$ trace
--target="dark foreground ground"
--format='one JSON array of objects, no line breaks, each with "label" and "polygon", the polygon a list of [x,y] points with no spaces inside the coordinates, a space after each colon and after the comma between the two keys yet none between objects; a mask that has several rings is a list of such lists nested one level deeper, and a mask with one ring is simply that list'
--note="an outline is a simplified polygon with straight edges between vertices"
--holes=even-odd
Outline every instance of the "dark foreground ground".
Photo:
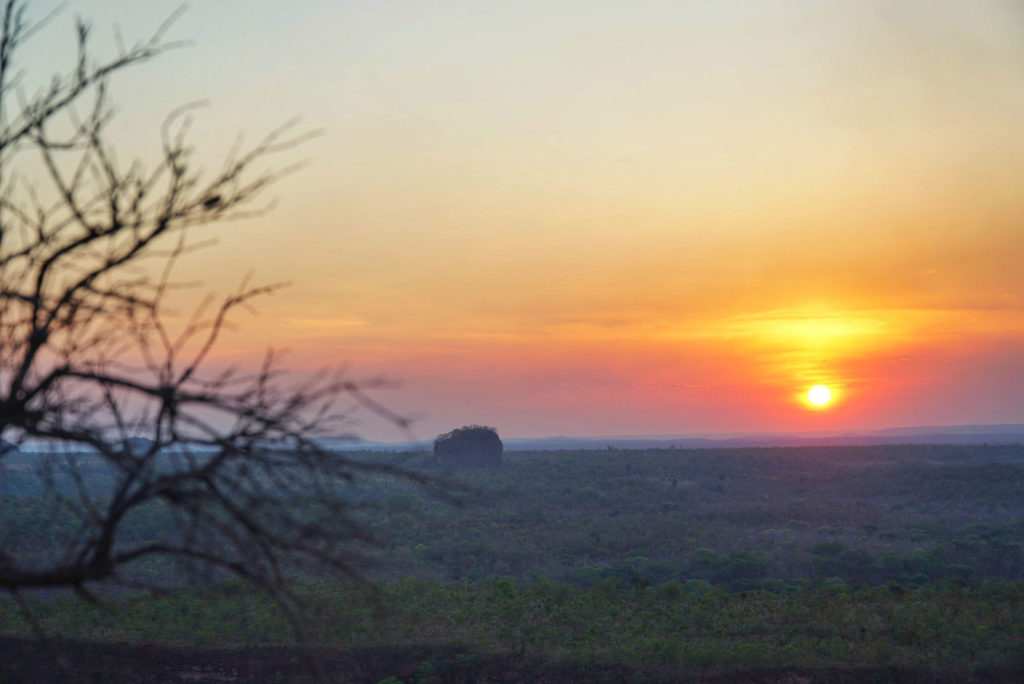
[{"label": "dark foreground ground", "polygon": [[770,683],[789,684],[883,682],[933,683],[974,682],[1024,682],[1024,666],[942,672],[927,668],[886,667],[812,670],[795,668],[725,672],[678,671],[670,669],[633,670],[616,664],[547,663],[509,656],[483,656],[458,647],[421,647],[369,649],[348,652],[327,649],[305,650],[294,647],[280,647],[231,650],[181,649],[143,645],[103,644],[57,640],[45,645],[34,639],[0,637],[0,682],[41,684],[54,682],[81,683],[250,682],[255,684],[286,682],[350,682],[422,684],[475,683],[644,682]]}]

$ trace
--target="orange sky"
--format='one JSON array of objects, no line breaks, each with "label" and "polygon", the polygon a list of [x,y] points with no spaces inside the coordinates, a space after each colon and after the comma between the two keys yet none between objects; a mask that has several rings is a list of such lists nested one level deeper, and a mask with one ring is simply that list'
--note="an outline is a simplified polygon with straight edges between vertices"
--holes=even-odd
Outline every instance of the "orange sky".
[{"label": "orange sky", "polygon": [[[251,272],[258,282],[289,280],[294,285],[262,303],[259,318],[242,317],[220,351],[224,360],[248,363],[269,345],[288,348],[292,367],[349,365],[354,376],[390,375],[403,383],[380,400],[418,418],[413,431],[424,438],[466,423],[494,424],[503,435],[697,433],[887,427],[899,425],[1024,422],[1024,364],[1024,10],[1013,0],[622,2],[450,2],[222,3],[191,7],[173,28],[174,37],[196,40],[118,83],[116,93],[131,94],[120,112],[126,149],[145,157],[164,112],[183,102],[209,96],[213,105],[197,120],[197,142],[213,161],[240,130],[253,137],[298,112],[325,134],[294,154],[309,165],[274,188],[277,207],[259,220],[218,228],[219,244],[183,265],[180,276],[222,293]],[[178,5],[156,1],[142,14],[123,15],[124,1],[73,2],[102,29],[118,14],[125,35],[142,35]],[[817,382],[831,386],[836,399],[827,410],[810,410],[799,396]],[[368,418],[355,429],[370,438],[403,437]]]}]

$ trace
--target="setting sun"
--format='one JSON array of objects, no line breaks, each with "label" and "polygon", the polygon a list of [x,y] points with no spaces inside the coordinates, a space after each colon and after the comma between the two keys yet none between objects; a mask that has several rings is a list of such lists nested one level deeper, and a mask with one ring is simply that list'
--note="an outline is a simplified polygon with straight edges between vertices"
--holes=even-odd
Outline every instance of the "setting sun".
[{"label": "setting sun", "polygon": [[809,390],[807,394],[807,398],[813,405],[822,407],[828,404],[831,399],[831,391],[826,386],[820,385],[816,385]]},{"label": "setting sun", "polygon": [[[881,0],[837,0],[807,13],[800,2],[740,3],[745,22],[713,3],[588,3],[589,12],[561,0],[490,3],[249,3],[195,3],[173,23],[174,36],[198,45],[145,65],[166,88],[140,88],[116,115],[122,156],[159,154],[150,117],[207,96],[215,102],[195,120],[197,165],[218,170],[242,121],[248,138],[301,114],[325,134],[295,155],[310,167],[282,182],[279,207],[217,233],[218,249],[196,250],[175,269],[175,281],[198,284],[168,294],[168,310],[186,313],[201,294],[231,292],[252,273],[254,283],[290,282],[220,338],[211,358],[223,368],[259,366],[268,348],[288,349],[288,366],[300,372],[349,367],[354,378],[391,378],[401,387],[378,397],[393,411],[414,416],[416,439],[428,439],[466,424],[494,425],[503,436],[717,434],[890,428],[899,426],[1018,423],[1024,399],[1024,248],[1024,193],[1014,192],[1024,171],[1019,119],[1024,109],[1019,3],[907,1],[890,14]],[[76,57],[59,35],[74,35],[74,12],[65,12],[46,27],[26,92],[35,92]],[[222,6],[245,7],[256,42],[220,37]],[[125,33],[160,25],[181,1],[155,0],[134,12]],[[366,440],[402,440],[388,421],[361,420],[351,428]],[[818,384],[829,390],[817,401],[808,392]]]}]

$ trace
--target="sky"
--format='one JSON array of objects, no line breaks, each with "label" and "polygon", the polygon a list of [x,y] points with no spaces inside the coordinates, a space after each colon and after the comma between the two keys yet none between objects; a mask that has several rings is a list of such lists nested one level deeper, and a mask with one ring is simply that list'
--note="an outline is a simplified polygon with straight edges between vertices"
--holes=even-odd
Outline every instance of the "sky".
[{"label": "sky", "polygon": [[[180,265],[179,278],[200,284],[190,294],[228,293],[246,278],[290,285],[239,316],[218,349],[217,364],[255,364],[268,347],[287,350],[286,365],[299,373],[344,366],[351,378],[390,377],[396,386],[375,395],[383,404],[414,419],[413,433],[423,439],[468,423],[494,425],[502,436],[748,433],[1024,422],[1024,17],[1017,0],[537,1],[202,1],[187,5],[166,35],[188,43],[114,80],[117,141],[125,157],[154,158],[163,117],[185,102],[209,101],[197,114],[192,137],[201,160],[214,169],[240,132],[251,141],[296,115],[320,136],[272,162],[305,164],[266,193],[267,213],[251,220],[208,228],[218,242]],[[70,63],[71,23],[76,14],[91,19],[97,56],[148,35],[179,8],[179,1],[73,0],[26,50],[24,68],[44,77]],[[403,439],[391,425],[358,413],[351,429],[371,439]],[[834,399],[822,409],[805,400],[809,387],[828,385]]]}]

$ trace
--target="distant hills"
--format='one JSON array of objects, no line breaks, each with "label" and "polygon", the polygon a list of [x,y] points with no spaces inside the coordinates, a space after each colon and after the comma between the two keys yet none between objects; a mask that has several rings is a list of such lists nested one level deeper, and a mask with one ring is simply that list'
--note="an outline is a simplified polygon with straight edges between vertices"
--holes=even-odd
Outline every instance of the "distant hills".
[{"label": "distant hills", "polygon": [[[899,444],[1015,444],[1024,443],[1024,424],[1003,424],[998,425],[921,426],[892,428],[875,430],[852,430],[828,432],[716,434],[706,435],[560,436],[538,438],[503,438],[506,451],[603,449],[704,448],[823,446],[845,446]],[[432,449],[432,441],[391,443],[348,439],[327,439],[324,446],[349,450],[391,450],[402,451]]]},{"label": "distant hills", "polygon": [[[709,434],[601,436],[558,436],[538,438],[502,438],[506,451],[617,449],[783,447],[816,446],[845,446],[899,444],[1024,444],[1024,424],[994,425],[922,426],[867,430],[851,430],[830,432]],[[319,439],[324,448],[336,450],[396,451],[400,452],[432,450],[433,440],[398,442],[383,442],[344,437]],[[33,453],[47,450],[46,445],[29,443],[18,445],[22,452]],[[148,447],[148,439],[131,438],[129,448],[134,450]],[[0,453],[15,446],[2,442]],[[192,451],[206,451],[210,449],[199,447]]]}]

